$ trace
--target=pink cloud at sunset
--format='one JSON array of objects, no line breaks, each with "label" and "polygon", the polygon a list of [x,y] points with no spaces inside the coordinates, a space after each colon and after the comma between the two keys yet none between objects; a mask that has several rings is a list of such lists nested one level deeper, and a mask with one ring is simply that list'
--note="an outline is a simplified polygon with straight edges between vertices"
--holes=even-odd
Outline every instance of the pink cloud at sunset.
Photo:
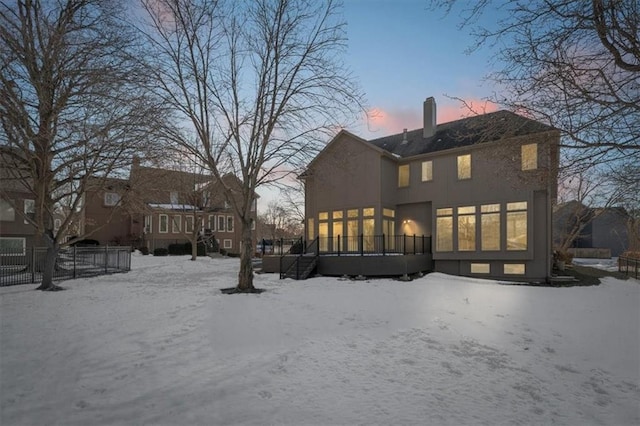
[{"label": "pink cloud at sunset", "polygon": [[[380,136],[402,132],[405,128],[409,130],[415,129],[423,127],[423,121],[422,104],[414,108],[386,109],[376,107],[369,110],[368,117],[368,130]],[[479,99],[467,98],[463,102],[447,99],[437,104],[437,123],[440,124],[456,120],[474,115],[478,115],[498,111],[499,105],[489,101]]]}]

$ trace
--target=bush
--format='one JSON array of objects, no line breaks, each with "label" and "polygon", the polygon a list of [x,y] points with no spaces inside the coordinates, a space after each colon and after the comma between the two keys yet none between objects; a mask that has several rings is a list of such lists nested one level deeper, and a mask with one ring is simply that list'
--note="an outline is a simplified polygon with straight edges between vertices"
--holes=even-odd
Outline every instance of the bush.
[{"label": "bush", "polygon": [[[204,243],[202,242],[198,242],[197,245],[197,256],[206,256],[206,247]],[[188,242],[184,244],[184,250],[185,254],[192,254],[192,243]]]},{"label": "bush", "polygon": [[227,254],[227,250],[225,249],[220,249],[220,251],[219,251],[221,255],[226,256]]},{"label": "bush", "polygon": [[149,248],[145,246],[141,247],[140,246],[139,250],[142,255],[148,255],[149,253]]},{"label": "bush", "polygon": [[169,244],[168,249],[168,253],[171,255],[184,255],[185,253],[185,245],[181,243],[175,243],[173,244]]},{"label": "bush", "polygon": [[167,256],[169,253],[168,249],[164,248],[156,248],[155,250],[154,248],[153,255],[156,256]]}]

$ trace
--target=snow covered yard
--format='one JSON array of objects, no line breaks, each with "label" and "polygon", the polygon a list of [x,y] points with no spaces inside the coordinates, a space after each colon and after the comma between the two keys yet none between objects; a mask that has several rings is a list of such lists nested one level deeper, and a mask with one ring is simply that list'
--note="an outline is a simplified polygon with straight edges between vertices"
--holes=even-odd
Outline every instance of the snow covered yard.
[{"label": "snow covered yard", "polygon": [[56,293],[35,292],[32,285],[0,288],[0,425],[58,424],[71,425],[149,424],[167,425],[282,424],[475,424],[595,424],[628,425],[640,423],[640,284],[636,280],[621,281],[609,279],[597,287],[547,288],[502,285],[492,282],[433,274],[409,283],[390,280],[346,281],[334,278],[317,278],[299,282],[278,279],[277,275],[256,275],[256,285],[269,290],[259,295],[221,295],[218,289],[233,286],[239,264],[236,259],[201,259],[191,263],[187,257],[134,257],[131,273],[62,282],[68,291]]}]

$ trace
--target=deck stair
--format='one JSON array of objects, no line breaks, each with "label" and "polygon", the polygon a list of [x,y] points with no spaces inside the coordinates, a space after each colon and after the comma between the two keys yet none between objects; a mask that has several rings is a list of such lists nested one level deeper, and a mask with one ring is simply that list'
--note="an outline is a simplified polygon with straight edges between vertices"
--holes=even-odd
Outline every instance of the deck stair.
[{"label": "deck stair", "polygon": [[283,274],[284,278],[290,278],[298,280],[304,280],[308,278],[315,271],[317,264],[317,257],[314,255],[304,255],[302,256],[298,256],[296,259]]}]

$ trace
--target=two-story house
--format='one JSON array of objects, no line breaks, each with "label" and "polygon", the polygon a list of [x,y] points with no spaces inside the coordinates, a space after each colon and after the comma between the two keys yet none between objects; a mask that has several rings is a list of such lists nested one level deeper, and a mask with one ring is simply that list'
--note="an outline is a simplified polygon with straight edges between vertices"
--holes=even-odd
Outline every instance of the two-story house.
[{"label": "two-story house", "polygon": [[[416,238],[426,236],[431,256],[425,257],[418,269],[462,275],[514,280],[542,281],[550,277],[552,264],[552,208],[556,200],[559,130],[507,111],[501,111],[436,125],[436,106],[433,98],[428,98],[423,104],[424,128],[367,141],[346,131],[341,131],[310,164],[302,177],[305,184],[306,236],[309,241],[317,240],[319,255],[342,253],[379,254]],[[318,273],[338,275],[343,271],[324,258],[318,265]],[[362,275],[385,275],[384,268],[374,272],[363,270]],[[343,257],[341,261],[346,269],[351,262]]]},{"label": "two-story house", "polygon": [[[220,183],[212,176],[200,173],[143,166],[135,159],[128,179],[111,179],[86,195],[85,217],[84,221],[85,231],[90,232],[90,238],[98,240],[102,244],[130,244],[147,247],[152,251],[157,248],[167,248],[170,244],[188,242],[195,231],[206,236],[217,239],[218,247],[232,253],[239,253],[241,238],[239,221],[224,195],[222,184],[232,189],[241,184],[235,176],[226,175]],[[252,211],[257,214],[255,200]]]}]

